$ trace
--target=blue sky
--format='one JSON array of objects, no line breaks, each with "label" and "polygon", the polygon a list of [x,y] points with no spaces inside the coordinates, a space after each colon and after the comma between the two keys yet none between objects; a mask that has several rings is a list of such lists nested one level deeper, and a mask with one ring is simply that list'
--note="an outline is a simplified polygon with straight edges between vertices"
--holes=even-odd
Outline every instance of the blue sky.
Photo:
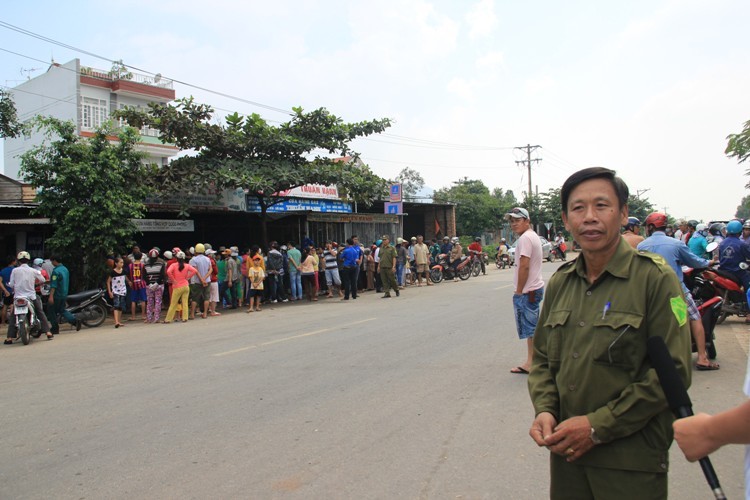
[{"label": "blue sky", "polygon": [[[355,148],[378,175],[393,177],[406,165],[418,170],[433,189],[443,187],[464,176],[483,180],[488,186],[513,190],[519,198],[527,185],[526,171],[514,162],[523,157],[513,146],[541,145],[531,179],[541,192],[560,185],[576,169],[599,164],[619,171],[633,191],[649,189],[645,196],[674,216],[708,220],[731,217],[746,191],[744,169],[723,155],[727,135],[750,119],[750,73],[745,21],[750,17],[750,2],[739,0],[634,1],[622,2],[584,1],[340,1],[167,1],[151,2],[135,0],[114,8],[91,2],[16,2],[4,7],[1,20],[82,49],[179,80],[282,109],[300,105],[308,109],[324,106],[347,121],[386,117],[396,120],[385,136],[355,142]],[[0,28],[0,47],[38,59],[64,62],[78,56],[85,66],[108,68],[107,62]],[[261,114],[269,120],[284,121],[286,115],[177,84],[178,96],[192,95],[223,110]],[[0,51],[0,85],[13,86],[22,79],[21,68],[45,68],[44,64]]]}]

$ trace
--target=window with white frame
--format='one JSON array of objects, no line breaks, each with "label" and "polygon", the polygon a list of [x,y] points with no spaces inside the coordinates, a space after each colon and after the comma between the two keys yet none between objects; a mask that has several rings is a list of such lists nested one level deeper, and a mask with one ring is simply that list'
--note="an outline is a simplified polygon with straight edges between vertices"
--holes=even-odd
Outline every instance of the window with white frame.
[{"label": "window with white frame", "polygon": [[[144,125],[139,131],[140,135],[142,136],[159,137],[159,131]],[[145,107],[139,104],[135,105],[129,105],[121,103],[120,102],[119,109],[124,109],[127,107],[135,108],[139,111],[148,111]],[[123,127],[127,124],[124,119],[120,118],[119,121],[119,126]]]},{"label": "window with white frame", "polygon": [[87,97],[83,97],[82,108],[82,128],[90,129],[94,129],[100,126],[108,119],[109,113],[108,103],[106,100]]}]

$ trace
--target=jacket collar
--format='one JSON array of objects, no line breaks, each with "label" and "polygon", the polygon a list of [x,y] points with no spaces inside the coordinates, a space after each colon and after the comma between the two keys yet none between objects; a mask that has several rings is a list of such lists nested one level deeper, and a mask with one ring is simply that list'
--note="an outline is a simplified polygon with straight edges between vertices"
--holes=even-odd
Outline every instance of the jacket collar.
[{"label": "jacket collar", "polygon": [[[636,257],[637,252],[621,237],[620,241],[615,252],[603,271],[602,276],[607,273],[619,278],[626,279],[629,277],[632,259]],[[586,272],[585,259],[583,253],[580,253],[574,264],[560,271],[567,274],[575,272],[582,278],[586,280]],[[600,281],[601,277],[597,280]]]}]

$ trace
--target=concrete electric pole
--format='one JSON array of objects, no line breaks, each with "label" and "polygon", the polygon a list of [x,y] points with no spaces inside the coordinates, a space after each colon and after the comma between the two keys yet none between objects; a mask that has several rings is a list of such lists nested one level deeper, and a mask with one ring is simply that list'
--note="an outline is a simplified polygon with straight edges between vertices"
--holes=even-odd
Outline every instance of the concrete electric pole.
[{"label": "concrete electric pole", "polygon": [[517,160],[515,164],[522,164],[526,166],[528,170],[528,181],[527,202],[530,209],[531,207],[532,191],[532,187],[531,168],[532,162],[540,162],[541,158],[531,159],[531,153],[542,146],[536,145],[532,146],[528,144],[524,147],[515,147],[514,149],[522,150],[526,152],[527,160]]}]

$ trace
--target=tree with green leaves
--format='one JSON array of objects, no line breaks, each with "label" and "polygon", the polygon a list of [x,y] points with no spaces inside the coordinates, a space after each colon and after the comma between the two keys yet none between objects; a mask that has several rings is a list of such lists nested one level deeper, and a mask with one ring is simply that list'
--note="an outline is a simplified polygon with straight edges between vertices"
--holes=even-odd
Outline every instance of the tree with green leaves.
[{"label": "tree with green leaves", "polygon": [[447,202],[456,203],[456,227],[458,235],[469,235],[476,236],[487,230],[494,230],[502,224],[502,214],[498,200],[491,195],[488,187],[480,180],[472,180],[465,177],[454,182],[452,187],[436,190],[432,198],[437,202]]},{"label": "tree with green leaves", "polygon": [[424,188],[425,182],[420,173],[419,172],[408,167],[406,167],[400,171],[394,182],[402,184],[402,194],[404,199],[414,199],[420,191]]},{"label": "tree with green leaves", "polygon": [[[725,151],[725,153],[728,157],[737,159],[738,163],[744,163],[750,156],[750,121],[745,122],[743,130],[739,133],[735,134],[730,134],[727,138],[728,142]],[[747,169],[745,175],[750,175],[750,169]],[[750,188],[750,181],[745,187]]]},{"label": "tree with green leaves", "polygon": [[738,219],[745,220],[750,218],[750,195],[743,197],[740,204],[737,208],[735,216]]},{"label": "tree with green leaves", "polygon": [[4,89],[0,89],[0,138],[9,138],[18,137],[23,131],[23,125],[18,122],[17,110],[11,94]]},{"label": "tree with green leaves", "polygon": [[[137,230],[131,219],[142,218],[146,211],[144,201],[152,191],[157,166],[143,164],[144,154],[135,149],[140,136],[135,129],[128,127],[116,130],[106,126],[97,130],[92,138],[79,137],[74,123],[46,117],[36,117],[35,126],[46,133],[46,141],[23,154],[20,172],[24,180],[37,188],[38,207],[32,213],[50,218],[54,229],[53,235],[46,242],[51,251],[59,254],[70,269],[73,282],[83,275],[85,287],[100,286],[105,272],[106,257],[112,253],[129,247]],[[116,135],[117,141],[109,140]]]},{"label": "tree with green leaves", "polygon": [[655,208],[648,198],[641,198],[635,195],[631,194],[628,199],[628,210],[629,216],[638,218],[643,223],[649,214],[655,211]]},{"label": "tree with green leaves", "polygon": [[368,205],[388,191],[386,181],[373,173],[367,166],[355,161],[343,161],[320,154],[357,158],[357,154],[350,149],[349,143],[354,139],[381,132],[391,125],[389,119],[346,123],[323,108],[308,112],[295,107],[290,121],[272,127],[258,114],[243,116],[236,113],[227,116],[224,124],[217,124],[213,119],[214,110],[209,106],[197,103],[191,98],[184,98],[173,104],[150,104],[148,112],[132,108],[118,111],[115,116],[123,118],[136,128],[146,125],[159,131],[162,139],[192,153],[174,160],[158,172],[161,195],[178,195],[187,202],[192,194],[241,188],[257,199],[261,212],[262,242],[267,243],[267,209],[284,200],[283,192],[308,184],[337,185],[340,197]]}]

